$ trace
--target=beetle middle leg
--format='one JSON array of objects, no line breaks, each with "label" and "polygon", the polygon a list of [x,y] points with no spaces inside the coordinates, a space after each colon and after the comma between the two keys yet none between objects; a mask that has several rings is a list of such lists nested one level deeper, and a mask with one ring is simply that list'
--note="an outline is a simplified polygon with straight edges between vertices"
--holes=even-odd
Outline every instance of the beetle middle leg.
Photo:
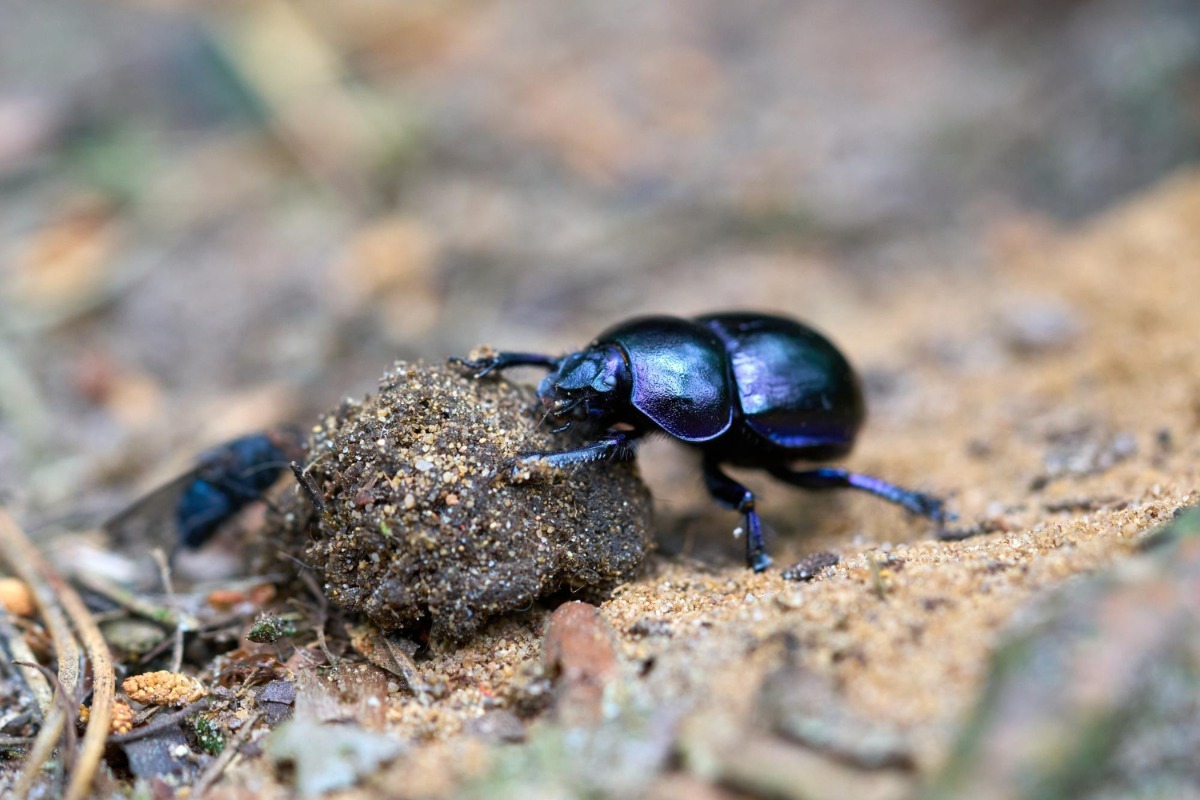
[{"label": "beetle middle leg", "polygon": [[764,572],[773,561],[766,552],[761,523],[755,507],[755,496],[751,491],[723,472],[715,461],[706,458],[703,463],[703,474],[707,488],[711,496],[722,504],[743,514],[745,518],[747,541],[746,561],[749,568],[756,572]]},{"label": "beetle middle leg", "polygon": [[901,506],[911,512],[930,518],[939,524],[956,519],[956,515],[945,509],[944,501],[934,496],[906,489],[871,476],[854,473],[838,468],[823,468],[808,470],[794,470],[780,465],[768,469],[769,475],[797,487],[812,489],[852,488],[864,491]]}]

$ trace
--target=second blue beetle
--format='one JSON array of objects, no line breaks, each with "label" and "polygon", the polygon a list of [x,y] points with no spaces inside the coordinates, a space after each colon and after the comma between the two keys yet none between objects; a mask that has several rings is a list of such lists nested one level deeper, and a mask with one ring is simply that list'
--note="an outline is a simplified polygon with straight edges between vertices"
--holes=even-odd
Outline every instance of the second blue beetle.
[{"label": "second blue beetle", "polygon": [[830,341],[800,322],[780,316],[746,312],[713,314],[690,319],[665,316],[635,317],[600,334],[586,349],[560,357],[506,351],[476,360],[453,360],[475,371],[476,377],[515,366],[541,366],[550,370],[537,389],[549,415],[566,423],[585,422],[600,432],[595,442],[574,450],[519,455],[513,462],[514,472],[542,463],[557,466],[632,457],[634,442],[646,433],[661,431],[702,451],[704,476],[709,493],[718,501],[745,514],[748,566],[758,572],[770,566],[753,493],[721,470],[723,464],[762,469],[788,484],[813,489],[848,487],[866,491],[940,523],[951,518],[940,499],[839,468],[794,469],[794,461],[827,461],[849,453],[866,414],[859,380],[849,363]]},{"label": "second blue beetle", "polygon": [[223,525],[249,504],[263,499],[267,491],[293,462],[304,459],[304,438],[299,430],[288,426],[280,426],[262,432],[246,435],[216,446],[200,455],[191,469],[147,494],[104,524],[104,528],[118,540],[127,544],[156,542],[160,528],[175,528],[179,545],[190,550],[198,549],[208,542]]}]

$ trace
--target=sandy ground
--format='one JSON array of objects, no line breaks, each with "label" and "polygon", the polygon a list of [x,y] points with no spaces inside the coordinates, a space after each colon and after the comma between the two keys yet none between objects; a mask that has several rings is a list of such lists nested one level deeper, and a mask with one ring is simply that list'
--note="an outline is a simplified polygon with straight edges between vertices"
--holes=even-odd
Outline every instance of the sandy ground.
[{"label": "sandy ground", "polygon": [[[977,695],[997,638],[1015,615],[1054,588],[1127,559],[1147,533],[1197,497],[1195,429],[1200,422],[1200,357],[1196,317],[1188,311],[1200,287],[1200,176],[1185,173],[1080,231],[1060,233],[1019,225],[997,236],[997,263],[984,277],[969,281],[906,281],[863,297],[833,280],[824,289],[847,309],[840,340],[887,387],[851,466],[949,495],[964,525],[989,531],[956,543],[933,541],[929,527],[867,497],[816,498],[782,489],[763,493],[767,519],[779,533],[772,546],[781,565],[817,550],[835,551],[842,560],[810,583],[788,582],[777,571],[755,576],[736,563],[737,545],[718,536],[734,519],[704,503],[669,503],[660,513],[665,552],[652,559],[645,577],[621,587],[599,610],[614,633],[618,663],[598,718],[669,717],[667,728],[766,731],[766,716],[758,704],[764,676],[792,664],[826,679],[849,709],[901,736],[921,776],[941,765]],[[511,706],[537,669],[548,610],[536,609],[494,625],[462,649],[418,663],[424,681],[446,687],[434,701],[392,696],[376,718],[378,726],[414,742],[411,750],[367,784],[399,797],[447,793],[466,779],[496,780],[494,763],[505,756],[467,732],[482,713]],[[687,480],[666,451],[652,453],[647,469],[656,492],[673,498]],[[253,765],[233,775],[233,783],[260,787],[262,778]],[[691,514],[707,517],[698,533]]]}]

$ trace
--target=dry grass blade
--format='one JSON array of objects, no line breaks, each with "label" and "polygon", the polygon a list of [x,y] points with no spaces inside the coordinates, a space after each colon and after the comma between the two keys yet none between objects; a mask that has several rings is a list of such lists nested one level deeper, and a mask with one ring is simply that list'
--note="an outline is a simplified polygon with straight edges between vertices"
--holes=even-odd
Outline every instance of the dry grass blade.
[{"label": "dry grass blade", "polygon": [[[35,662],[36,659],[20,631],[13,626],[9,614],[0,607],[0,641],[14,662]],[[53,693],[49,682],[41,672],[33,668],[18,666],[17,670],[34,696],[40,715],[44,720],[50,713],[53,706]]]},{"label": "dry grass blade", "polygon": [[[52,714],[54,718],[66,721],[74,719],[73,715],[79,706],[79,689],[69,691],[64,689],[52,671],[35,662],[19,662],[18,665],[41,672],[54,687],[53,697],[55,705]],[[52,751],[55,746],[61,747],[62,757],[61,761],[63,773],[70,773],[76,752],[78,739],[74,725],[67,725],[61,729],[61,739],[57,736],[49,738],[41,743],[41,747],[50,747]],[[55,721],[55,727],[61,724]]]},{"label": "dry grass blade", "polygon": [[33,737],[22,737],[0,736],[0,747],[25,747],[33,743]]},{"label": "dry grass blade", "polygon": [[[159,568],[162,583],[167,596],[168,603],[173,605],[175,597],[168,557],[161,549],[156,548],[151,552]],[[172,639],[172,658],[170,671],[176,673],[180,671],[183,657],[184,635],[186,628],[184,620],[180,617],[175,626]]]},{"label": "dry grass blade", "polygon": [[314,628],[319,646],[326,658],[328,664],[334,667],[338,666],[338,660],[329,649],[325,632],[328,620],[328,601],[323,591],[310,571],[304,569],[299,575],[316,600],[317,604],[317,616],[316,623]]},{"label": "dry grass blade", "polygon": [[[0,558],[6,563],[13,574],[25,581],[33,593],[40,616],[52,640],[58,665],[58,679],[63,691],[73,692],[79,683],[81,653],[53,587],[45,579],[39,567],[43,561],[40,554],[7,513],[0,508]],[[54,702],[51,707],[35,740],[28,752],[24,768],[17,783],[15,792],[17,796],[28,796],[59,741],[67,718],[60,702]]]},{"label": "dry grass blade", "polygon": [[14,790],[15,797],[28,797],[32,793],[35,783],[50,759],[58,743],[65,726],[66,716],[61,708],[61,704],[57,704],[44,719],[43,724],[28,751],[25,764]]},{"label": "dry grass blade", "polygon": [[137,615],[162,625],[186,631],[193,631],[200,627],[200,622],[190,615],[166,605],[160,605],[146,598],[136,595],[123,587],[117,585],[100,576],[85,573],[81,570],[74,570],[71,575],[72,579],[89,591],[100,595]]},{"label": "dry grass blade", "polygon": [[[52,569],[22,531],[5,511],[0,508],[0,555],[17,575],[27,582],[33,590],[41,614],[53,638],[59,662],[59,678],[63,692],[75,692],[80,684],[80,650],[71,629],[72,624],[83,643],[92,671],[93,693],[90,721],[64,796],[69,800],[78,800],[86,795],[102,758],[111,720],[115,695],[115,677],[111,655],[99,629],[79,595]],[[45,762],[34,760],[34,754],[48,759],[52,747],[46,750],[45,741],[56,742],[60,731],[52,731],[54,737],[39,735],[17,789],[30,789]],[[61,728],[66,721],[64,713],[55,712],[55,727]],[[43,733],[52,727],[48,722]]]},{"label": "dry grass blade", "polygon": [[109,733],[115,697],[115,674],[112,658],[101,632],[79,595],[56,575],[50,575],[51,580],[57,584],[61,600],[84,645],[92,669],[93,688],[90,724],[82,740],[78,762],[68,785],[67,799],[82,798],[86,793],[103,757],[106,740]]}]

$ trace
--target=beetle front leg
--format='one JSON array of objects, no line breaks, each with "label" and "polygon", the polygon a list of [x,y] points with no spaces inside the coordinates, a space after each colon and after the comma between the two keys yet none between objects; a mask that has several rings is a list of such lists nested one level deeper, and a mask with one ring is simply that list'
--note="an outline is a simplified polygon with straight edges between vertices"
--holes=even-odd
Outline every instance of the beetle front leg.
[{"label": "beetle front leg", "polygon": [[508,463],[511,479],[518,482],[526,480],[546,468],[555,469],[602,460],[628,460],[633,457],[635,436],[627,432],[618,431],[609,433],[597,441],[572,450],[544,453],[530,453],[517,456]]},{"label": "beetle front leg", "polygon": [[939,525],[958,519],[956,515],[946,509],[944,501],[934,496],[903,488],[871,476],[854,473],[838,468],[824,468],[801,471],[794,470],[784,467],[772,467],[768,471],[773,477],[797,487],[812,489],[852,488],[864,491],[901,506],[911,512],[932,519]]},{"label": "beetle front leg", "polygon": [[449,364],[458,365],[474,372],[473,378],[480,378],[492,372],[499,372],[513,367],[524,366],[535,366],[553,370],[559,365],[560,358],[541,354],[516,352],[500,352],[493,355],[474,360],[455,357],[449,359]]},{"label": "beetle front leg", "polygon": [[725,506],[743,513],[746,525],[747,547],[746,559],[748,567],[755,572],[763,572],[771,565],[772,559],[767,555],[762,530],[761,522],[755,508],[755,497],[752,492],[723,472],[717,463],[706,459],[703,464],[703,472],[706,485],[711,496]]}]

